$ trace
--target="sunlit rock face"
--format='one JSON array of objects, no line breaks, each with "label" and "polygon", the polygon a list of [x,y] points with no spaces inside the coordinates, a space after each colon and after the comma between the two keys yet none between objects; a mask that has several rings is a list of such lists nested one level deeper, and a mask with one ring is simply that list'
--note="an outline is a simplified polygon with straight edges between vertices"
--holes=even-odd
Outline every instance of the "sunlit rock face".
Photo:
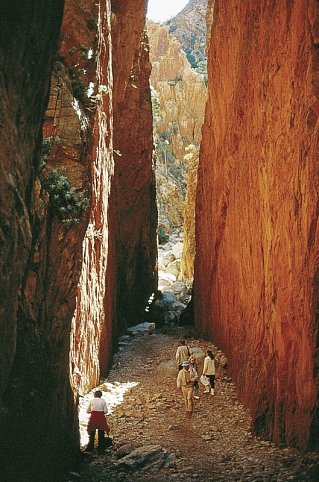
[{"label": "sunlit rock face", "polygon": [[[152,64],[151,84],[153,88],[153,107],[157,170],[157,194],[159,210],[159,227],[166,234],[177,228],[182,230],[184,225],[184,205],[188,167],[198,160],[198,153],[201,136],[201,128],[206,100],[206,88],[204,76],[195,71],[191,66],[180,42],[174,35],[170,34],[167,26],[148,21],[148,31],[150,39],[150,57]],[[182,270],[187,279],[192,277],[192,268],[190,274],[186,268]],[[192,267],[193,261],[190,251],[188,265]],[[194,204],[186,211],[194,214]],[[185,226],[185,237],[188,237],[189,225]],[[196,178],[193,188],[196,188]],[[191,216],[187,221],[191,220]]]},{"label": "sunlit rock face", "polygon": [[[28,429],[28,416],[30,407],[36,399],[35,411],[39,403],[39,385],[35,379],[25,385],[18,367],[23,371],[32,370],[32,361],[42,356],[33,350],[40,335],[32,325],[18,315],[18,303],[22,296],[24,273],[32,245],[32,236],[31,227],[33,214],[31,206],[33,180],[37,162],[33,155],[40,134],[48,93],[52,60],[56,49],[62,16],[63,2],[49,0],[40,4],[34,0],[18,2],[4,0],[1,5],[0,30],[0,163],[1,167],[0,186],[0,327],[1,334],[0,339],[1,400],[0,405],[0,480],[9,480],[10,474],[14,477],[15,470],[25,466],[28,459],[20,449],[31,441],[25,433]],[[19,475],[15,480],[26,480],[25,471],[20,474],[18,470]],[[20,391],[21,385],[29,387],[25,396]],[[37,427],[37,434],[41,429],[41,423]],[[23,441],[18,438],[23,435]],[[29,356],[24,356],[27,351]]]},{"label": "sunlit rock face", "polygon": [[318,2],[303,0],[299,2],[210,2],[210,15],[215,9],[208,55],[209,93],[200,161],[196,220],[195,307],[197,328],[203,335],[211,337],[228,355],[230,370],[242,399],[252,409],[254,432],[264,437],[304,447],[318,442],[318,323],[317,315],[318,293],[318,140]]},{"label": "sunlit rock face", "polygon": [[[80,139],[79,169],[84,164],[89,180],[88,191],[91,195],[91,199],[88,223],[84,237],[79,236],[81,243],[78,253],[82,262],[76,300],[76,306],[72,323],[70,360],[72,373],[78,369],[81,374],[81,390],[85,392],[98,384],[100,377],[100,364],[99,355],[102,331],[109,322],[104,313],[104,299],[106,295],[106,277],[108,242],[108,230],[107,215],[110,181],[113,171],[112,132],[112,81],[110,24],[111,10],[109,2],[91,3],[83,2],[80,9],[75,1],[66,16],[66,22],[75,15],[77,21],[66,26],[61,45],[61,55],[68,60],[72,91],[75,98],[76,106],[73,101],[73,114],[75,129],[72,135],[72,155],[77,151],[76,139]],[[70,117],[61,112],[62,122],[70,124]],[[106,356],[108,360],[112,346],[108,345]]]},{"label": "sunlit rock face", "polygon": [[[156,258],[157,254],[156,237],[157,215],[155,199],[155,183],[152,162],[152,120],[149,81],[150,70],[148,40],[143,32],[145,22],[146,0],[141,0],[137,2],[123,0],[112,2],[112,15],[113,73],[114,82],[113,99],[114,121],[114,174],[111,187],[109,217],[109,251],[107,281],[108,296],[105,301],[105,309],[113,323],[114,334],[122,331],[127,326],[143,321],[144,311],[148,297],[157,288]],[[107,368],[103,359],[108,338],[113,334],[105,331],[105,340],[101,347],[102,367]]]}]

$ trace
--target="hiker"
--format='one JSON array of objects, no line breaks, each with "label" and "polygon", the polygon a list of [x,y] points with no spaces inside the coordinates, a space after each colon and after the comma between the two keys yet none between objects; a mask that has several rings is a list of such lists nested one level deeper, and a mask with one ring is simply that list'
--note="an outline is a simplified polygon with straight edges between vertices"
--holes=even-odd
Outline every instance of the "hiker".
[{"label": "hiker", "polygon": [[88,424],[87,429],[89,436],[89,443],[86,450],[90,451],[94,451],[94,447],[95,435],[97,429],[98,431],[98,451],[102,452],[105,447],[105,433],[109,434],[110,429],[107,420],[106,416],[108,412],[107,407],[106,401],[102,399],[102,392],[98,389],[94,394],[94,398],[90,401],[87,409],[87,413],[90,413],[90,416]]},{"label": "hiker", "polygon": [[185,339],[181,339],[179,342],[179,345],[176,352],[176,356],[175,357],[179,367],[179,372],[182,368],[182,362],[187,361],[190,355],[190,351],[188,346],[186,344]]},{"label": "hiker", "polygon": [[206,387],[204,393],[211,393],[211,396],[215,394],[214,390],[215,384],[215,370],[216,372],[215,363],[215,358],[211,350],[207,350],[207,355],[204,360],[203,375],[204,375],[209,379],[209,383]]},{"label": "hiker", "polygon": [[193,407],[193,392],[194,390],[193,385],[196,377],[192,377],[190,370],[190,361],[182,361],[182,368],[179,372],[177,379],[177,387],[181,390],[184,400],[185,404],[186,414],[188,417],[192,417]]},{"label": "hiker", "polygon": [[189,358],[190,366],[190,371],[191,375],[194,380],[193,384],[194,388],[194,391],[193,398],[198,400],[199,398],[199,379],[197,370],[197,366],[196,359],[195,355],[191,355]]}]

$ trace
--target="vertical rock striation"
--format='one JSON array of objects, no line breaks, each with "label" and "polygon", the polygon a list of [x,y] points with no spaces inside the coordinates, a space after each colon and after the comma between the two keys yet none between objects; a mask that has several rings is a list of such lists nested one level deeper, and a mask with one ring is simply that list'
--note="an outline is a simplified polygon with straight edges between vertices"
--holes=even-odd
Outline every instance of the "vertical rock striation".
[{"label": "vertical rock striation", "polygon": [[[117,0],[112,2],[112,14],[113,74],[114,79],[113,100],[114,122],[114,175],[112,179],[109,215],[109,228],[110,232],[107,283],[107,293],[113,294],[105,300],[105,309],[113,323],[113,334],[119,333],[127,326],[142,321],[147,299],[157,286],[156,258],[157,254],[156,238],[157,214],[155,198],[155,182],[152,164],[152,118],[149,82],[150,71],[148,41],[144,32],[146,1],[131,2]],[[104,347],[102,342],[101,351],[101,363],[104,371],[108,365],[102,360]],[[111,335],[105,332],[105,336]]]},{"label": "vertical rock striation", "polygon": [[231,362],[230,369],[237,383],[239,393],[252,412],[255,432],[261,436],[302,447],[318,443],[318,225],[318,81],[318,3],[311,0],[296,2],[210,1],[208,13],[214,13],[208,56],[209,94],[200,160],[196,210],[197,250],[195,268],[195,306],[197,327],[203,335],[210,336],[226,351]]},{"label": "vertical rock striation", "polygon": [[[110,179],[113,173],[112,95],[111,34],[111,9],[110,2],[101,2],[97,5],[92,1],[89,10],[87,2],[83,2],[83,8],[80,14],[74,10],[66,18],[77,17],[77,23],[66,28],[66,38],[70,37],[70,29],[77,37],[73,45],[78,53],[82,51],[81,60],[74,63],[73,68],[80,73],[85,69],[85,84],[91,94],[79,102],[77,110],[80,122],[80,132],[84,157],[88,162],[91,196],[91,203],[89,220],[82,246],[82,266],[77,295],[76,308],[72,323],[71,342],[71,370],[79,369],[82,375],[81,387],[84,392],[98,384],[100,379],[100,362],[99,355],[102,331],[109,322],[104,313],[104,301],[106,290],[106,275],[109,231],[108,229],[107,214],[110,185]],[[111,344],[106,347],[108,361],[111,351]]]},{"label": "vertical rock striation", "polygon": [[[74,315],[71,350],[73,366],[83,364],[83,389],[99,380],[99,334],[101,330],[105,289],[107,242],[107,207],[109,179],[112,172],[112,130],[110,42],[110,7],[107,1],[97,2],[66,0],[59,51],[53,65],[50,96],[43,129],[43,148],[41,154],[36,154],[35,172],[37,176],[29,188],[28,199],[30,214],[30,254],[22,282],[18,316],[17,347],[8,385],[4,397],[7,412],[2,431],[6,438],[5,464],[13,480],[58,480],[78,452],[78,432],[77,413],[70,384],[69,362],[71,321]],[[87,337],[87,324],[93,327],[94,335]],[[43,52],[40,59],[45,66],[48,53]],[[32,88],[41,89],[34,75]],[[38,123],[38,129],[44,120],[42,111]],[[42,30],[38,25],[40,36],[35,45],[41,41]],[[41,446],[41,456],[33,457]],[[32,100],[27,108],[32,109]]]}]

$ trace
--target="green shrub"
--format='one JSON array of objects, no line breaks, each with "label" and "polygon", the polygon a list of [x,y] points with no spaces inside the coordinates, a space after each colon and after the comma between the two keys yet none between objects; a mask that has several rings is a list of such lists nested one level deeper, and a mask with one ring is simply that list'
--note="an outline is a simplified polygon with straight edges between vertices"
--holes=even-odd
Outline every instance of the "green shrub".
[{"label": "green shrub", "polygon": [[58,217],[66,228],[78,223],[82,214],[87,208],[89,205],[89,200],[85,195],[84,191],[78,191],[70,185],[68,178],[54,169],[49,171],[46,167],[47,163],[50,159],[50,150],[53,146],[61,143],[60,137],[48,137],[43,139],[40,159],[40,163],[38,176],[42,186],[49,193],[50,204],[53,214]]},{"label": "green shrub", "polygon": [[75,188],[71,187],[67,177],[58,173],[55,169],[50,171],[49,176],[40,175],[40,180],[43,187],[49,194],[51,208],[53,212],[61,221],[66,228],[78,223],[82,214],[89,205],[89,199],[85,196],[84,191],[77,192]]}]

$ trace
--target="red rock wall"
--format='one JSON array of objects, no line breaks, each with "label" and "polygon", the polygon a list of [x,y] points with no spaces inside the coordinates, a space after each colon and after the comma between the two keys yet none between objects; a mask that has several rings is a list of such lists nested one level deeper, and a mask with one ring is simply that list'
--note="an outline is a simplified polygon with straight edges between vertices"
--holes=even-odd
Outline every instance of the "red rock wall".
[{"label": "red rock wall", "polygon": [[[149,83],[150,70],[148,41],[143,32],[145,21],[146,1],[130,2],[120,0],[112,2],[112,13],[113,76],[114,80],[113,99],[114,123],[114,175],[112,179],[109,215],[109,251],[107,285],[107,293],[113,294],[105,299],[105,309],[113,321],[113,334],[121,332],[126,326],[143,321],[143,316],[148,297],[156,288],[156,236],[157,214],[155,200],[155,184],[152,163],[152,119]],[[107,368],[105,354],[106,340],[101,347],[101,362],[104,356],[103,371]],[[110,333],[105,332],[104,337],[110,337]]]},{"label": "red rock wall", "polygon": [[[82,373],[81,388],[85,392],[100,383],[100,366],[99,355],[101,334],[105,323],[109,328],[110,322],[105,316],[104,309],[104,299],[106,291],[106,276],[108,245],[108,231],[107,214],[110,185],[110,179],[113,173],[112,128],[112,92],[110,19],[111,9],[109,2],[101,2],[97,9],[93,0],[91,6],[94,19],[88,23],[97,25],[97,31],[92,31],[98,38],[86,39],[80,32],[77,43],[79,50],[84,43],[95,51],[94,59],[87,61],[88,65],[93,61],[95,68],[92,78],[87,79],[86,86],[90,81],[94,82],[93,107],[84,108],[84,113],[89,121],[87,131],[90,136],[88,153],[90,161],[89,169],[90,175],[92,196],[89,222],[82,245],[82,269],[78,289],[76,308],[72,323],[71,342],[71,371],[77,368]],[[84,7],[82,20],[85,24],[86,36],[91,32],[87,29],[88,17]],[[108,359],[112,349],[109,343],[106,348]],[[75,26],[75,32],[82,31]],[[88,66],[84,66],[86,71],[89,72]],[[78,15],[75,10],[72,15]]]},{"label": "red rock wall", "polygon": [[[50,137],[56,140],[50,151],[44,169],[37,168],[38,178],[34,181],[33,191],[29,197],[32,236],[30,258],[27,264],[22,285],[18,318],[17,348],[9,385],[5,395],[9,410],[9,425],[3,425],[6,436],[7,456],[6,465],[11,468],[16,480],[58,480],[65,469],[78,453],[78,436],[77,413],[70,384],[69,363],[71,321],[76,309],[71,342],[71,368],[78,364],[83,371],[83,389],[99,380],[99,342],[98,331],[103,318],[103,308],[105,288],[107,242],[107,203],[109,192],[109,178],[112,173],[111,100],[110,27],[110,4],[106,1],[67,1],[65,5],[60,47],[53,66],[50,97],[43,130],[44,139]],[[83,213],[78,223],[67,229],[57,217],[44,187],[43,179],[53,167],[66,176],[73,188],[83,191],[90,202],[90,209]],[[94,334],[88,339],[86,325],[93,326]],[[92,96],[85,94],[92,81]],[[41,457],[33,456],[41,446]],[[87,54],[92,48],[92,55]]]},{"label": "red rock wall", "polygon": [[296,2],[256,2],[252,0],[245,2],[210,2],[210,16],[214,6],[214,16],[209,49],[209,96],[203,133],[197,193],[197,253],[195,267],[195,307],[197,328],[202,334],[213,338],[226,352],[230,361],[230,370],[242,398],[251,410],[255,432],[262,436],[302,447],[318,442],[318,254],[318,121],[318,2],[307,0]]},{"label": "red rock wall", "polygon": [[[20,332],[29,330],[29,326],[23,323],[18,315],[18,306],[25,269],[31,248],[32,237],[30,223],[32,213],[30,208],[35,165],[34,152],[40,134],[48,93],[52,60],[57,47],[58,37],[62,17],[63,1],[48,1],[40,4],[32,0],[25,1],[5,0],[1,3],[0,32],[0,164],[1,168],[0,185],[0,318],[0,396],[0,480],[8,480],[6,471],[10,469],[14,472],[16,462],[21,469],[26,461],[23,454],[16,451],[19,447],[18,434],[12,439],[6,423],[12,417],[11,408],[18,419],[24,408],[24,416],[34,395],[33,384],[28,386],[27,399],[23,408],[18,385],[20,381],[13,376],[21,351],[22,338]],[[31,361],[31,356],[27,362],[22,356],[22,361],[29,369]],[[26,467],[18,479],[26,480]],[[29,442],[24,436],[24,443]],[[15,399],[10,398],[14,392]],[[33,346],[29,346],[30,353]]]},{"label": "red rock wall", "polygon": [[[145,20],[145,0],[138,5],[114,2],[116,26],[114,30],[114,64],[117,117],[118,150],[123,151],[123,163],[118,164],[114,179],[112,200],[115,204],[110,216],[114,236],[108,236],[108,205],[113,164],[113,136],[111,40],[111,5],[109,1],[66,0],[59,49],[54,60],[48,106],[44,119],[43,138],[55,139],[42,166],[40,129],[47,99],[51,66],[62,14],[62,4],[49,2],[47,9],[13,4],[3,6],[0,60],[3,74],[0,79],[2,89],[1,148],[1,265],[1,327],[5,336],[0,340],[2,361],[1,368],[1,470],[9,470],[5,480],[60,480],[65,469],[78,452],[77,412],[70,382],[69,368],[82,371],[82,389],[87,390],[99,382],[100,368],[107,370],[112,348],[113,335],[120,329],[115,325],[122,298],[126,304],[122,312],[142,314],[148,295],[156,286],[156,214],[154,182],[151,160],[152,144],[151,104],[148,82],[150,71],[147,42],[142,33]],[[89,201],[89,207],[70,228],[61,223],[45,185],[45,179],[53,168],[66,177],[73,189],[83,192]],[[107,272],[108,243],[111,247]],[[130,79],[135,86],[126,87]],[[40,448],[41,456],[35,457]]]}]

